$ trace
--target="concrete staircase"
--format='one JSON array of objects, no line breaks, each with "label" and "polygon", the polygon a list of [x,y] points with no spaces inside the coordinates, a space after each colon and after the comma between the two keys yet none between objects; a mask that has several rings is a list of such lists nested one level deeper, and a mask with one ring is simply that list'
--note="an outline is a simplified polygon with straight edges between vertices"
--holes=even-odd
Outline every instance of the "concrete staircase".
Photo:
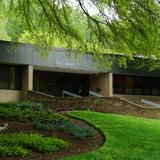
[{"label": "concrete staircase", "polygon": [[154,103],[160,104],[160,96],[150,96],[136,95],[114,95],[115,97],[119,97],[127,100],[132,102],[143,106],[148,107],[148,105],[145,105],[144,102],[143,104],[141,100],[143,99],[149,101],[153,102]]}]

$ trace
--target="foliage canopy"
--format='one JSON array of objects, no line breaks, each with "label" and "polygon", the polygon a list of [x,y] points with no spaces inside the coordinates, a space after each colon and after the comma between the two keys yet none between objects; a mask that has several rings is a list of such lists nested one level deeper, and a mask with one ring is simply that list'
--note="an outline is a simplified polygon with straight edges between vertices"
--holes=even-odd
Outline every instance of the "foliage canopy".
[{"label": "foliage canopy", "polygon": [[37,44],[46,48],[56,47],[59,46],[78,51],[83,53],[88,52],[92,52],[96,60],[101,60],[104,64],[108,65],[107,60],[104,61],[104,55],[113,54],[117,54],[124,55],[119,59],[119,63],[124,66],[126,65],[126,60],[133,60],[135,56],[145,57],[142,63],[146,63],[148,58],[152,62],[147,65],[151,69],[155,69],[159,68],[160,54],[159,55],[160,45],[160,7],[158,1],[154,0],[99,0],[101,1],[93,0],[27,0],[0,0],[1,4],[3,4],[8,12],[7,13],[8,20],[7,29],[9,36],[15,41],[23,41]]}]

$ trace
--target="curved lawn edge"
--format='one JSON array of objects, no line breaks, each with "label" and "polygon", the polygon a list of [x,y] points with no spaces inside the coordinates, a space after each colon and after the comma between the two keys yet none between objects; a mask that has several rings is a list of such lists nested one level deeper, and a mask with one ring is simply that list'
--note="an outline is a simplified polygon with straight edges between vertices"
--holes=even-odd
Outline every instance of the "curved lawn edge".
[{"label": "curved lawn edge", "polygon": [[98,131],[102,136],[103,138],[103,144],[100,145],[99,148],[103,146],[106,141],[106,137],[102,130],[98,127],[95,126],[95,125],[88,121],[80,117],[78,117],[72,114],[74,112],[82,112],[80,111],[76,110],[78,111],[69,111],[65,113],[66,116],[79,120],[87,124],[91,127]]},{"label": "curved lawn edge", "polygon": [[[76,113],[81,112],[89,112],[93,113],[93,111],[89,111],[85,110],[81,111],[82,110],[78,110],[74,111],[69,111],[65,113],[66,116],[79,120],[84,122],[90,126],[94,128],[100,132],[100,133],[103,137],[104,139],[104,143],[98,148],[92,151],[81,153],[79,155],[73,155],[59,159],[62,160],[77,160],[77,157],[78,156],[83,156],[81,157],[78,158],[80,160],[80,159],[85,160],[85,158],[84,159],[83,154],[84,156],[86,155],[87,157],[87,154],[92,154],[90,155],[95,154],[93,153],[100,149],[104,146],[107,140],[107,137],[104,133],[101,128],[95,125],[88,120],[84,118],[78,116],[74,114],[74,113],[78,112]],[[88,160],[91,158],[87,158],[86,160]],[[94,112],[97,113],[99,112]],[[93,159],[95,160],[94,157]],[[103,158],[102,160],[104,160]]]},{"label": "curved lawn edge", "polygon": [[106,140],[104,144],[99,148],[97,150],[69,157],[63,158],[65,160],[152,160],[159,159],[160,155],[160,120],[155,120],[143,118],[139,118],[131,116],[127,116],[112,114],[88,111],[71,111],[66,114],[73,117],[84,121],[94,126],[101,131],[104,135]]}]

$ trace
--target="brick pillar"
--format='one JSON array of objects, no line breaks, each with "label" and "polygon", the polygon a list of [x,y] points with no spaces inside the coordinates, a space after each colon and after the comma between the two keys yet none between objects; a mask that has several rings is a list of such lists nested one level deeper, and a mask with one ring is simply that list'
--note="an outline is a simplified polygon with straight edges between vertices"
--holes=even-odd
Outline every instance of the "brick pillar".
[{"label": "brick pillar", "polygon": [[100,93],[101,95],[106,97],[111,96],[113,96],[113,84],[112,73],[102,73],[98,74],[90,75],[90,91],[97,92],[97,88],[100,89],[99,95]]},{"label": "brick pillar", "polygon": [[23,69],[22,74],[22,88],[24,95],[24,99],[27,99],[27,96],[28,90],[33,90],[33,66],[31,65],[27,65],[29,66],[25,66]]},{"label": "brick pillar", "polygon": [[108,96],[111,97],[113,96],[113,75],[110,71],[110,73],[108,73]]},{"label": "brick pillar", "polygon": [[11,70],[10,75],[10,89],[14,90],[15,88],[15,77],[16,79],[15,74],[15,67],[11,67],[11,68],[10,72]]},{"label": "brick pillar", "polygon": [[28,67],[28,90],[33,90],[33,67],[34,66],[30,65]]}]

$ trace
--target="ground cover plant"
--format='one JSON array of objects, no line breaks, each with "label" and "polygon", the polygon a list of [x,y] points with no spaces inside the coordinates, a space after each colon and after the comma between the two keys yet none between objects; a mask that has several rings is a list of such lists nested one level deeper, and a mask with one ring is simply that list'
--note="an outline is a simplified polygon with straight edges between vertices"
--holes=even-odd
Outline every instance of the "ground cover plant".
[{"label": "ground cover plant", "polygon": [[32,121],[36,128],[44,130],[50,130],[58,129],[66,132],[70,134],[79,139],[84,139],[88,137],[93,136],[94,132],[92,128],[88,127],[82,127],[77,125],[70,121],[65,119],[61,116],[53,111],[44,109],[41,103],[25,102],[14,102],[12,103],[1,103],[0,106],[0,117],[2,117],[6,119],[6,120],[25,121]]},{"label": "ground cover plant", "polygon": [[[100,134],[99,135],[97,131],[95,136],[95,130],[88,126],[84,123],[79,123],[75,120],[68,119],[63,115],[58,114],[51,110],[43,107],[41,103],[25,102],[16,102],[12,103],[8,103],[0,104],[0,126],[7,122],[9,126],[7,130],[0,133],[0,159],[5,160],[8,158],[12,157],[18,160],[20,160],[14,156],[18,156],[22,157],[25,156],[30,159],[36,155],[42,157],[47,155],[50,158],[55,155],[58,156],[59,152],[57,154],[57,151],[63,152],[63,150],[68,154],[66,151],[67,147],[70,153],[71,154],[76,153],[83,152],[90,149],[89,146],[94,149],[98,147],[99,145],[103,143],[103,139]],[[100,137],[100,139],[95,142],[91,144],[92,140],[91,136]],[[85,140],[85,146],[83,145]],[[61,138],[59,139],[55,137]]]},{"label": "ground cover plant", "polygon": [[26,102],[17,102],[13,103],[8,103],[0,104],[0,117],[2,117],[6,119],[7,120],[25,121],[29,121],[40,120],[46,122],[56,122],[62,120],[60,119],[64,119],[60,115],[54,112],[49,110],[43,109],[43,107],[40,103]]},{"label": "ground cover plant", "polygon": [[30,151],[28,150],[32,150],[46,153],[50,153],[55,152],[60,150],[65,149],[69,147],[69,143],[63,140],[59,139],[55,137],[44,137],[38,134],[31,134],[19,133],[15,133],[13,134],[0,134],[0,154],[4,156],[6,155],[9,156],[24,156],[28,155]]},{"label": "ground cover plant", "polygon": [[[29,154],[31,150],[36,151],[47,153],[53,152],[68,148],[69,147],[69,143],[61,139],[59,139],[55,137],[44,137],[41,135],[37,133],[38,134],[24,133],[16,133],[8,134],[2,133],[4,134],[0,134],[0,155],[7,156],[25,156]],[[38,103],[28,102],[16,102],[12,103],[8,103],[0,104],[0,117],[4,119],[5,120],[13,121],[26,122],[31,122],[37,120],[38,120],[44,123],[56,123],[62,120],[64,118],[58,114],[52,111],[44,109],[42,105],[43,104]]]},{"label": "ground cover plant", "polygon": [[94,129],[93,129],[90,127],[85,127],[79,126],[72,122],[68,120],[62,119],[60,121],[52,123],[50,122],[46,123],[45,121],[45,123],[39,120],[37,120],[33,122],[36,128],[44,130],[51,130],[58,129],[62,131],[64,131],[70,134],[76,138],[80,139],[84,139],[88,137],[90,137],[94,135]]},{"label": "ground cover plant", "polygon": [[94,135],[94,130],[92,128],[88,127],[81,127],[77,125],[76,125],[73,123],[67,120],[64,120],[58,125],[59,129],[60,129],[67,132],[75,137],[79,139],[84,139],[88,137],[90,137]]},{"label": "ground cover plant", "polygon": [[0,103],[0,107],[11,108],[17,109],[15,108],[20,109],[29,109],[38,110],[42,110],[43,109],[43,105],[41,103],[26,101],[21,101],[17,102],[13,102],[5,103]]},{"label": "ground cover plant", "polygon": [[102,131],[106,139],[106,140],[102,147],[94,151],[74,156],[66,158],[64,159],[69,160],[124,160],[155,160],[159,159],[160,155],[160,120],[154,120],[142,118],[137,118],[129,116],[116,115],[112,114],[100,113],[88,111],[75,111],[71,112],[68,112],[68,115],[81,119],[82,119],[94,125]]}]

